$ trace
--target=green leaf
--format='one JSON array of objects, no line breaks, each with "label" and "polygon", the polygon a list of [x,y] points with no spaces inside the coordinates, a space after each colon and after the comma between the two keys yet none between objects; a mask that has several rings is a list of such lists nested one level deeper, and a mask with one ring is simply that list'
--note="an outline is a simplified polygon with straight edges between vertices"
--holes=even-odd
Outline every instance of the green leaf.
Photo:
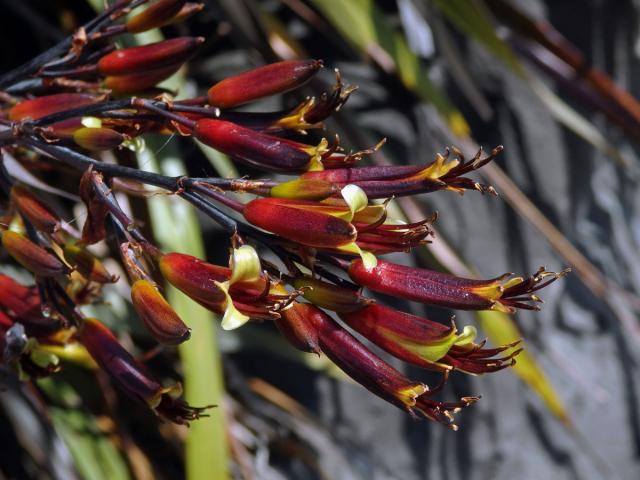
[{"label": "green leaf", "polygon": [[[192,480],[211,479],[223,479],[228,477],[228,449],[226,438],[223,401],[224,393],[221,359],[217,343],[216,317],[174,288],[167,288],[166,293],[169,301],[176,311],[192,330],[191,338],[179,347],[185,387],[185,399],[193,406],[218,405],[207,412],[210,416],[192,422],[186,441],[185,459],[187,478]],[[149,200],[153,229],[161,249],[165,251],[177,251],[203,258],[205,254],[201,231],[193,208],[183,200],[175,196],[156,195]],[[185,175],[186,169],[175,148],[169,145],[162,150],[161,157],[157,159],[153,153],[162,143],[162,139],[150,137],[148,141],[148,149],[138,155],[139,165],[145,169],[173,176]]]},{"label": "green leaf", "polygon": [[444,93],[431,82],[427,72],[416,55],[411,50],[402,33],[394,29],[372,0],[351,0],[347,2],[339,0],[311,0],[311,2],[359,53],[371,57],[381,68],[390,73],[396,73],[406,88],[424,100],[433,104],[446,121],[453,133],[460,136],[466,136],[469,132],[469,127],[461,113],[454,107]]},{"label": "green leaf", "polygon": [[519,61],[508,44],[497,35],[495,28],[485,8],[476,0],[433,0],[434,5],[441,11],[443,15],[463,33],[469,37],[475,39],[484,46],[514,71],[520,75],[524,74]]},{"label": "green leaf", "polygon": [[[554,387],[531,353],[524,350],[517,356],[516,363],[512,369],[515,374],[519,377],[535,392],[539,395],[549,410],[565,424],[570,424],[570,419],[564,406]],[[513,342],[522,338],[521,334],[512,318],[502,312],[488,311],[477,312],[477,317],[481,327],[495,345],[501,345]]]}]

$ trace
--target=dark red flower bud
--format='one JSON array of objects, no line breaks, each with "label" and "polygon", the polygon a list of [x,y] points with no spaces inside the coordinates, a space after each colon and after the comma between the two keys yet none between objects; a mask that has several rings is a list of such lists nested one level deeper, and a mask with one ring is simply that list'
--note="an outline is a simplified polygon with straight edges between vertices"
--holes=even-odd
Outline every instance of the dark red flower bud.
[{"label": "dark red flower bud", "polygon": [[518,342],[494,349],[483,349],[484,342],[478,344],[474,343],[476,332],[475,328],[468,326],[459,335],[454,324],[448,326],[390,308],[374,302],[359,310],[341,313],[340,317],[352,328],[383,349],[403,361],[428,369],[445,372],[454,368],[476,374],[498,371],[515,363],[514,357],[522,350],[517,350],[503,357],[494,357],[500,353],[515,346]]},{"label": "dark red flower bud", "polygon": [[60,220],[58,216],[37,197],[37,196],[24,186],[15,184],[12,188],[10,194],[11,202],[15,207],[37,230],[51,234],[60,229]]},{"label": "dark red flower bud", "polygon": [[134,308],[150,333],[160,343],[166,345],[177,345],[189,339],[190,335],[190,330],[184,323],[168,302],[164,298],[155,285],[146,279],[141,279],[134,282],[131,288],[131,296]]},{"label": "dark red flower bud", "polygon": [[185,4],[186,0],[159,0],[149,6],[142,12],[128,19],[125,25],[129,33],[138,33],[163,26],[171,22],[177,14],[181,11]]},{"label": "dark red flower bud", "polygon": [[105,78],[104,83],[105,88],[112,90],[116,94],[128,94],[148,90],[154,87],[159,83],[168,78],[179,70],[181,63],[177,63],[166,67],[137,74],[117,76],[109,76]]},{"label": "dark red flower bud", "polygon": [[469,279],[430,270],[404,266],[381,260],[375,268],[367,269],[359,259],[352,261],[348,273],[355,282],[378,292],[424,303],[463,310],[496,310],[511,313],[517,308],[536,310],[540,308],[527,302],[541,302],[540,298],[532,293],[551,283],[568,272],[568,269],[559,273],[547,272],[543,268],[527,279],[520,277],[509,278],[512,274],[507,274],[488,280]]},{"label": "dark red flower bud", "polygon": [[322,66],[322,60],[295,60],[275,63],[247,71],[241,74],[224,79],[210,88],[208,92],[209,103],[220,108],[229,108],[237,106],[268,96],[289,91],[300,87],[310,79]]},{"label": "dark red flower bud", "polygon": [[[321,204],[313,202],[297,201],[272,198],[259,198],[248,203],[245,207],[243,213],[246,219],[254,225],[281,236],[289,240],[309,246],[323,248],[337,248],[354,242],[356,238],[356,230],[354,226],[346,221],[319,210],[304,207],[314,207]],[[326,210],[330,210],[330,206],[326,206]]]},{"label": "dark red flower bud", "polygon": [[201,37],[180,37],[174,39],[166,40],[142,46],[127,48],[115,51],[101,58],[97,65],[101,74],[108,76],[128,76],[149,74],[158,70],[163,70],[169,67],[173,68],[185,62],[200,44],[205,40]]},{"label": "dark red flower bud", "polygon": [[34,120],[56,113],[71,109],[77,108],[101,101],[101,97],[93,95],[81,93],[60,93],[22,101],[9,110],[9,119],[14,121],[23,120],[27,118]]},{"label": "dark red flower bud", "polygon": [[318,146],[312,146],[255,131],[228,121],[212,119],[201,119],[197,123],[193,133],[198,140],[217,150],[261,169],[291,172],[303,171],[321,164],[322,155],[328,150],[326,141],[321,142]]},{"label": "dark red flower bud", "polygon": [[130,396],[144,403],[154,410],[157,414],[177,424],[187,424],[191,421],[206,415],[201,412],[210,407],[192,407],[183,401],[174,398],[173,396],[181,392],[180,386],[165,388],[145,370],[147,369],[122,347],[110,330],[96,319],[86,319],[79,333],[79,340],[86,348],[91,356],[102,369],[107,372],[114,382]]},{"label": "dark red flower bud", "polygon": [[12,231],[5,231],[1,233],[2,239],[2,245],[15,260],[24,267],[36,275],[43,277],[50,277],[60,275],[67,273],[68,269],[56,256],[33,242],[23,235]]},{"label": "dark red flower bud", "polygon": [[81,147],[91,151],[98,151],[109,150],[122,144],[125,139],[124,135],[116,131],[109,128],[89,128],[83,127],[75,131],[73,135],[73,140]]}]

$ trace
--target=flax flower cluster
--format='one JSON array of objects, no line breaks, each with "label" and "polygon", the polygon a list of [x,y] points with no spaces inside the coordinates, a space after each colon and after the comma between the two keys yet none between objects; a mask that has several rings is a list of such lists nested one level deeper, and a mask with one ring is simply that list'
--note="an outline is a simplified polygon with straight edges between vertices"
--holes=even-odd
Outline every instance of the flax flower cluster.
[{"label": "flax flower cluster", "polygon": [[[468,310],[494,310],[511,313],[518,309],[537,310],[538,291],[562,275],[541,269],[530,276],[503,275],[486,280],[463,278],[431,270],[404,266],[384,260],[384,254],[427,248],[435,215],[410,225],[389,216],[386,209],[391,198],[442,191],[496,193],[466,175],[495,159],[503,147],[467,160],[454,148],[424,165],[368,166],[366,159],[384,143],[362,151],[347,152],[322,129],[324,120],[342,107],[354,90],[338,77],[332,89],[284,111],[248,113],[236,107],[270,96],[300,89],[324,67],[321,60],[284,61],[260,67],[215,83],[203,96],[178,101],[157,86],[196,54],[204,39],[184,37],[118,50],[112,39],[179,21],[200,10],[202,5],[176,0],[159,0],[141,13],[125,14],[142,2],[121,0],[42,58],[0,77],[0,143],[4,159],[0,166],[1,246],[14,263],[33,275],[28,285],[0,274],[0,362],[24,381],[56,373],[70,351],[90,356],[94,367],[103,370],[122,391],[171,422],[186,423],[206,414],[207,406],[191,406],[179,399],[180,385],[164,386],[142,362],[129,353],[104,323],[87,315],[85,306],[101,301],[103,285],[128,280],[111,275],[90,245],[107,242],[128,276],[132,306],[151,337],[168,349],[189,340],[193,333],[163,296],[163,286],[170,283],[204,307],[219,314],[223,329],[236,329],[250,321],[269,322],[297,349],[326,356],[349,376],[376,395],[415,416],[422,416],[456,429],[452,414],[479,399],[469,395],[448,403],[435,398],[453,370],[474,375],[495,372],[513,365],[520,350],[516,343],[488,348],[473,326],[446,325],[390,307],[367,295],[376,292],[437,307]],[[222,226],[231,239],[229,265],[216,265],[183,253],[161,251],[137,227],[137,222],[123,211],[113,193],[135,184],[141,192],[146,184],[176,194]],[[148,132],[191,137],[231,157],[237,164],[290,177],[284,181],[210,178],[168,177],[101,160],[100,152],[111,150],[117,158],[124,148],[139,149],[141,136]],[[87,212],[80,232],[61,220],[64,214],[46,204],[36,186],[24,185],[4,167],[7,158],[35,170],[74,172],[78,194]],[[401,373],[362,343],[362,337],[405,363],[442,373],[444,381],[434,389]]]}]

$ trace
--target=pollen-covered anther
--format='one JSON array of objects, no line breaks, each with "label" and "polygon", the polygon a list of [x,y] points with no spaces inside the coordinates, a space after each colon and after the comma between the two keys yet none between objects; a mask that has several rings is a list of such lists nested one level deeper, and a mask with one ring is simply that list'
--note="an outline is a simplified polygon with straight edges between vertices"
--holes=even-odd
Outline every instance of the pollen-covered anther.
[{"label": "pollen-covered anther", "polygon": [[502,292],[494,308],[499,310],[503,307],[509,311],[513,311],[517,308],[532,310],[539,310],[539,307],[527,302],[540,303],[544,303],[542,299],[534,292],[539,291],[567,274],[571,271],[570,267],[559,272],[553,272],[547,271],[544,267],[540,267],[536,273],[525,279],[521,277],[516,277],[502,284]]},{"label": "pollen-covered anther", "polygon": [[349,167],[360,161],[365,157],[373,154],[380,150],[386,142],[386,138],[381,139],[377,144],[370,148],[354,152],[348,154],[342,153],[343,150],[340,146],[340,140],[337,134],[336,139],[330,150],[322,156],[322,161],[324,166],[330,169],[334,168]]},{"label": "pollen-covered anther", "polygon": [[458,425],[454,423],[454,415],[458,413],[464,408],[476,403],[481,398],[478,396],[471,396],[461,397],[459,401],[455,402],[447,402],[435,401],[430,398],[431,392],[419,397],[413,409],[417,411],[425,417],[440,423],[455,431],[459,429]]},{"label": "pollen-covered anther", "polygon": [[[483,194],[488,193],[488,194],[497,195],[496,190],[491,186],[482,184],[462,176],[482,167],[493,160],[505,149],[501,145],[494,148],[489,155],[483,157],[483,151],[481,147],[472,159],[467,162],[461,151],[455,147],[445,149],[444,155],[437,154],[436,159],[428,168],[433,168],[432,173],[436,179],[446,184],[446,189],[462,193],[466,189],[471,189],[476,190]],[[450,152],[454,154],[455,159],[447,161],[450,155]]]}]

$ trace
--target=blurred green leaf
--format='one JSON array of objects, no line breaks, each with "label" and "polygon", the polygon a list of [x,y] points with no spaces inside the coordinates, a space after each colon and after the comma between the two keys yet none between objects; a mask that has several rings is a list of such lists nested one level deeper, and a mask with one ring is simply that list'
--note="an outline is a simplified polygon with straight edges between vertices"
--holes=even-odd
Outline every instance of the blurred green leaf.
[{"label": "blurred green leaf", "polygon": [[311,2],[360,54],[370,56],[381,68],[390,73],[396,73],[406,88],[424,100],[433,104],[446,121],[453,133],[460,136],[466,136],[469,132],[469,127],[465,119],[444,94],[432,83],[419,59],[411,50],[404,36],[393,28],[377,7],[373,0],[352,0],[346,2],[339,0],[311,0]]},{"label": "blurred green leaf", "polygon": [[[517,357],[517,361],[512,370],[519,377],[535,392],[540,396],[549,410],[565,424],[570,424],[568,413],[554,387],[531,353],[524,350]],[[488,311],[477,312],[477,317],[481,327],[495,345],[501,345],[513,342],[522,338],[521,334],[512,318],[502,312]]]},{"label": "blurred green leaf", "polygon": [[432,0],[434,4],[447,18],[452,23],[463,33],[468,37],[478,41],[519,75],[525,75],[518,59],[514,54],[509,45],[505,42],[497,35],[496,30],[484,6],[476,0]]},{"label": "blurred green leaf", "polygon": [[[192,422],[187,438],[185,454],[187,478],[194,480],[228,478],[227,448],[223,402],[224,390],[221,360],[216,337],[216,317],[174,288],[167,288],[167,297],[174,308],[192,330],[192,338],[179,347],[185,385],[185,399],[193,406],[218,405],[207,412],[210,416]],[[148,200],[155,235],[162,250],[167,251],[177,251],[203,258],[205,254],[200,227],[193,208],[179,197],[158,195]],[[174,146],[168,145],[162,151],[161,157],[157,159],[153,152],[162,145],[163,139],[149,138],[148,149],[138,155],[138,160],[141,168],[173,176],[185,175],[186,169]]]}]

